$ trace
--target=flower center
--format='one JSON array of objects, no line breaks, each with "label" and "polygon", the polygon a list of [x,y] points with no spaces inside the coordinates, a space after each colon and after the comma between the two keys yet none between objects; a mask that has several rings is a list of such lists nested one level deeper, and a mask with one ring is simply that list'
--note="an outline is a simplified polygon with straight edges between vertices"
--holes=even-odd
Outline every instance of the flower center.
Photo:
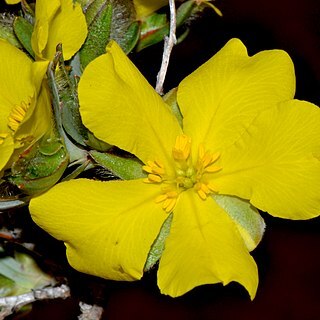
[{"label": "flower center", "polygon": [[148,161],[142,169],[148,173],[148,177],[143,181],[147,183],[154,183],[163,185],[162,192],[155,200],[156,203],[162,203],[162,208],[168,213],[172,211],[175,206],[180,193],[192,188],[202,200],[206,200],[209,194],[219,191],[212,183],[211,175],[216,172],[221,170],[222,168],[214,163],[220,158],[220,152],[214,153],[206,151],[203,145],[199,146],[197,163],[195,165],[192,161],[191,152],[191,138],[184,134],[177,136],[172,152],[175,165],[175,174],[173,177],[167,175],[164,165],[159,161]]},{"label": "flower center", "polygon": [[14,132],[16,132],[22,122],[23,121],[31,103],[30,100],[27,104],[23,101],[22,100],[21,104],[16,106],[12,109],[10,114],[8,118],[8,125],[10,129]]}]

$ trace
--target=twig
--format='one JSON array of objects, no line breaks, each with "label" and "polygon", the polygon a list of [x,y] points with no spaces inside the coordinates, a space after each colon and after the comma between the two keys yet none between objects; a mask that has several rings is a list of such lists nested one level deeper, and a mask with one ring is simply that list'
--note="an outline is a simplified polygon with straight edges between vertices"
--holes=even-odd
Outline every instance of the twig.
[{"label": "twig", "polygon": [[81,302],[79,304],[81,312],[81,314],[78,318],[78,320],[100,320],[103,312],[103,308],[96,305],[91,305]]},{"label": "twig", "polygon": [[0,320],[4,319],[7,316],[13,313],[21,308],[26,305],[40,300],[53,299],[61,298],[64,299],[70,297],[70,288],[66,285],[62,285],[58,287],[52,287],[34,290],[28,293],[19,295],[0,298]]},{"label": "twig", "polygon": [[162,62],[160,70],[157,76],[156,90],[161,96],[163,93],[163,86],[167,71],[171,53],[173,47],[176,43],[176,16],[175,1],[173,0],[169,0],[170,14],[170,28],[169,37],[165,37],[164,42],[164,49],[162,58]]}]

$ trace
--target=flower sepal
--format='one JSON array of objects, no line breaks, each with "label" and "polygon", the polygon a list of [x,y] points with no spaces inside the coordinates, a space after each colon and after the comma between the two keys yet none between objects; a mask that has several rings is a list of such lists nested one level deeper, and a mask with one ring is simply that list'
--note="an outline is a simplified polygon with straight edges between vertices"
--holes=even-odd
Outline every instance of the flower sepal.
[{"label": "flower sepal", "polygon": [[109,171],[113,174],[121,179],[126,180],[145,178],[146,176],[143,171],[141,162],[137,158],[127,157],[126,158],[110,153],[106,153],[100,152],[96,150],[91,150],[89,153],[90,155],[96,163]]},{"label": "flower sepal", "polygon": [[257,209],[250,204],[249,201],[238,198],[233,196],[213,194],[212,197],[219,206],[232,218],[236,225],[240,234],[242,237],[246,245],[248,250],[251,251],[255,249],[262,239],[265,229],[266,225],[263,219],[260,215]]},{"label": "flower sepal", "polygon": [[173,216],[172,212],[164,222],[157,237],[152,245],[148,255],[146,263],[144,267],[144,271],[148,271],[151,270],[160,259],[165,247],[165,241],[169,234]]}]

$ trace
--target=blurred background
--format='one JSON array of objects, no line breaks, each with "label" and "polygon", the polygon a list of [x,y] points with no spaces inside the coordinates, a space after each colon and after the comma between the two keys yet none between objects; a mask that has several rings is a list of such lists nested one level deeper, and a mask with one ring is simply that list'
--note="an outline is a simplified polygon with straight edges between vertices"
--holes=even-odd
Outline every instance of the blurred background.
[{"label": "blurred background", "polygon": [[[240,285],[232,284],[225,287],[221,285],[208,285],[197,288],[182,297],[174,299],[160,295],[156,285],[156,271],[146,275],[142,281],[131,283],[122,283],[110,282],[79,274],[67,266],[64,256],[64,249],[63,245],[45,235],[33,225],[29,225],[29,235],[43,239],[42,250],[48,254],[48,260],[60,264],[61,274],[69,277],[74,299],[35,303],[32,312],[23,316],[14,315],[11,319],[22,319],[45,320],[56,319],[62,320],[77,319],[78,313],[78,300],[101,304],[106,308],[103,319],[114,320],[142,320],[146,319],[159,320],[226,320],[231,319],[262,320],[316,320],[320,318],[320,218],[307,221],[287,221],[270,217],[266,214],[262,214],[266,221],[267,227],[263,241],[253,254],[259,268],[260,282],[256,298],[252,303],[247,293]],[[224,45],[230,38],[239,37],[247,47],[250,55],[265,49],[284,49],[289,53],[295,64],[297,80],[297,89],[296,98],[320,104],[320,0],[275,0],[261,1],[241,0],[222,0],[214,2],[223,13],[222,18],[213,13],[210,9],[206,10],[202,18],[194,21],[189,35],[185,41],[174,48],[165,85],[165,91],[177,86],[182,79],[208,59]],[[137,53],[133,53],[129,56],[151,83],[155,84],[162,57],[162,43]],[[27,212],[22,212],[20,219],[28,219]]]}]

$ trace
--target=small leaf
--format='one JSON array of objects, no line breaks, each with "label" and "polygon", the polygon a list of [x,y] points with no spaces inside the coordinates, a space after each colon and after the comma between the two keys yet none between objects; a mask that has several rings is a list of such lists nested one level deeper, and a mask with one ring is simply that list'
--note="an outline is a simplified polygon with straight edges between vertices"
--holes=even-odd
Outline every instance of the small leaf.
[{"label": "small leaf", "polygon": [[94,134],[89,131],[87,133],[87,138],[85,141],[86,145],[98,151],[104,152],[108,150],[112,147],[111,145],[95,137]]},{"label": "small leaf", "polygon": [[[0,274],[0,297],[9,296],[14,290],[15,286],[15,282],[12,280]],[[1,263],[1,258],[0,260],[0,265]]]},{"label": "small leaf", "polygon": [[120,0],[114,1],[112,1],[113,7],[112,20],[110,34],[110,40],[112,39],[116,41],[120,46],[124,52],[129,53],[131,46],[136,44],[139,37],[139,32],[140,28],[139,24],[135,20],[135,15],[136,15],[134,6],[133,1],[129,0]]},{"label": "small leaf", "polygon": [[[164,14],[155,13],[147,17],[146,17],[142,24],[141,29],[141,34],[140,39],[137,46],[137,51],[141,51],[143,49],[147,47],[155,44],[163,40],[165,36],[169,34],[169,22]],[[197,5],[194,0],[189,0],[180,5],[177,10],[176,18],[176,22],[177,28],[181,27],[189,18],[197,12],[201,10],[202,7]]]},{"label": "small leaf", "polygon": [[125,158],[121,157],[108,153],[103,153],[93,150],[89,152],[92,158],[100,165],[111,172],[116,176],[122,179],[127,180],[136,179],[141,178],[146,176],[143,172],[141,162],[135,158]]},{"label": "small leaf", "polygon": [[249,251],[254,250],[261,240],[263,236],[265,228],[265,223],[263,219],[260,215],[257,209],[250,204],[249,201],[244,200],[236,197],[224,195],[212,195],[213,198],[221,208],[225,210],[235,222],[242,237]]},{"label": "small leaf", "polygon": [[83,146],[87,145],[84,141],[88,139],[88,131],[82,123],[79,109],[79,105],[77,91],[77,82],[75,77],[70,75],[71,70],[67,68],[64,62],[62,48],[61,44],[57,46],[57,51],[54,62],[48,73],[48,78],[53,97],[53,103],[57,126],[61,136],[64,136],[64,130],[74,141]]},{"label": "small leaf", "polygon": [[34,57],[34,53],[31,44],[31,38],[33,30],[33,25],[25,19],[22,17],[16,17],[15,21],[14,19],[13,27],[15,35],[16,35],[20,42],[32,57]]},{"label": "small leaf", "polygon": [[89,22],[87,17],[88,29],[88,35],[86,40],[80,52],[80,59],[82,67],[85,68],[87,65],[89,63],[97,57],[104,53],[106,46],[109,41],[110,37],[112,16],[112,11],[113,9],[111,4],[105,4],[100,7],[99,10],[91,23],[91,15]]},{"label": "small leaf", "polygon": [[139,39],[140,31],[140,25],[138,21],[135,21],[131,23],[126,32],[124,34],[122,38],[120,38],[119,44],[125,53],[128,54],[133,50]]},{"label": "small leaf", "polygon": [[135,13],[132,1],[126,0],[109,1],[105,0],[96,0],[91,2],[86,11],[86,19],[88,26],[88,36],[86,41],[80,51],[80,59],[82,67],[84,68],[94,59],[104,53],[108,42],[112,39],[116,41],[126,53],[129,53],[135,46],[139,38],[140,25],[135,20]]},{"label": "small leaf", "polygon": [[54,279],[45,273],[38,267],[36,263],[29,255],[22,253],[15,252],[14,257],[7,256],[7,257],[0,258],[0,297],[22,294],[28,292],[33,289],[38,289],[55,283]]},{"label": "small leaf", "polygon": [[149,271],[157,262],[160,259],[164,249],[165,245],[165,241],[167,237],[169,234],[173,216],[172,212],[164,222],[156,239],[152,245],[148,255],[146,263],[144,269],[145,271]]}]

